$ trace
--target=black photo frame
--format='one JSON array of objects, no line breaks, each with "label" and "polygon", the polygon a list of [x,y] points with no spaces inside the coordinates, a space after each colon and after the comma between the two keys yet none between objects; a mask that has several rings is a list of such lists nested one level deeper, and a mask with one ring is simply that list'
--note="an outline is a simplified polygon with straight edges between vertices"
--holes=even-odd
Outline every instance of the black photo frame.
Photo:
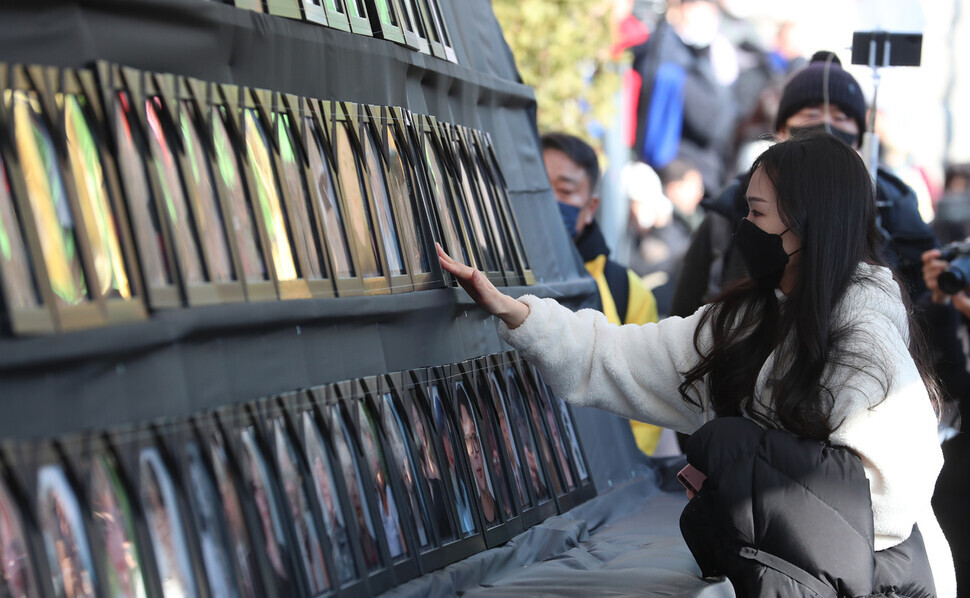
[{"label": "black photo frame", "polygon": [[17,475],[16,470],[21,458],[19,448],[12,444],[5,443],[0,449],[0,512],[3,516],[0,520],[0,543],[6,556],[0,563],[0,589],[13,596],[36,596],[40,595],[42,585],[40,579],[41,571],[46,572],[46,567],[39,567],[38,563],[43,554],[33,510],[28,507],[27,493],[23,486],[23,475]]},{"label": "black photo frame", "polygon": [[574,465],[571,461],[571,456],[561,429],[552,391],[542,378],[535,366],[523,361],[525,365],[526,375],[531,381],[531,385],[534,391],[534,400],[539,409],[548,437],[551,443],[565,483],[565,491],[558,499],[561,512],[568,510],[585,501],[589,496],[589,489],[581,487]]},{"label": "black photo frame", "polygon": [[547,414],[551,411],[559,428],[559,437],[564,449],[577,487],[578,501],[584,502],[596,495],[596,490],[590,473],[588,469],[588,461],[580,437],[573,421],[571,406],[555,394],[550,386],[543,380],[535,367],[530,366],[539,387],[543,403],[548,403],[549,407]]},{"label": "black photo frame", "polygon": [[202,251],[207,264],[210,280],[224,303],[245,301],[245,276],[241,264],[237,237],[232,234],[227,201],[216,182],[216,173],[212,161],[210,113],[206,96],[207,86],[203,82],[187,77],[176,77],[174,100],[177,104],[177,112],[180,133],[184,179],[193,213]]},{"label": "black photo frame", "polygon": [[[57,595],[73,588],[84,595],[101,593],[101,581],[91,542],[90,509],[58,442],[37,441],[21,444],[13,450],[18,454],[13,460],[13,465],[27,504],[33,514],[37,532],[38,561],[34,561],[40,577],[38,587],[40,595]],[[69,445],[77,442],[75,438],[65,439]],[[69,568],[62,567],[61,563],[70,563]]]},{"label": "black photo frame", "polygon": [[333,448],[330,436],[325,433],[318,405],[325,410],[328,400],[328,385],[296,393],[289,393],[280,398],[284,411],[290,416],[307,465],[317,509],[323,522],[330,545],[334,574],[341,596],[350,596],[356,598],[369,595],[366,581],[364,559],[361,549],[360,537],[355,534],[356,529],[345,484]]},{"label": "black photo frame", "polygon": [[135,488],[149,541],[146,551],[150,556],[160,592],[174,589],[188,593],[201,592],[207,585],[203,563],[195,536],[194,524],[177,463],[155,427],[142,427],[133,430],[130,438],[124,443],[119,437],[118,448],[123,465],[127,465],[126,473]]},{"label": "black photo frame", "polygon": [[507,392],[507,383],[504,379],[501,356],[491,355],[474,360],[474,367],[478,374],[480,399],[484,412],[486,405],[491,407],[492,414],[501,434],[500,438],[514,491],[520,510],[523,527],[529,527],[541,521],[539,507],[540,486],[544,487],[537,455],[529,443],[532,437],[521,439],[522,429],[516,426],[516,418],[518,411],[514,410]]},{"label": "black photo frame", "polygon": [[493,188],[497,193],[497,200],[498,208],[509,228],[508,233],[518,263],[523,285],[534,285],[536,281],[534,273],[531,268],[530,261],[524,247],[521,236],[521,229],[511,203],[507,182],[502,171],[491,137],[487,132],[477,131],[475,135],[477,142],[476,146],[481,152],[486,171],[493,183]]},{"label": "black photo frame", "polygon": [[412,115],[408,110],[397,107],[387,107],[382,110],[381,120],[384,124],[384,149],[386,153],[387,175],[392,198],[397,208],[395,212],[399,215],[399,229],[403,232],[405,251],[410,267],[411,278],[414,290],[421,290],[444,287],[444,277],[433,246],[434,237],[431,229],[430,210],[427,183],[422,176],[418,150],[420,142],[413,122]]},{"label": "black photo frame", "polygon": [[[413,445],[418,450],[422,473],[421,477],[426,483],[433,513],[432,517],[444,561],[450,564],[485,549],[485,541],[476,520],[470,492],[467,488],[463,471],[458,446],[446,448],[445,442],[454,437],[439,434],[431,414],[433,404],[439,404],[443,415],[446,408],[442,393],[447,391],[447,384],[433,380],[429,383],[428,370],[422,369],[399,373],[402,404],[409,421]],[[438,399],[429,401],[428,397],[437,395]],[[451,450],[452,460],[447,458]],[[462,488],[466,489],[462,496]]]},{"label": "black photo frame", "polygon": [[288,523],[296,548],[294,553],[304,595],[317,596],[332,595],[338,591],[339,581],[331,558],[332,548],[316,506],[303,452],[299,448],[293,433],[290,419],[284,410],[281,397],[273,397],[259,400],[252,408],[261,426],[266,442],[267,450],[273,461],[281,493],[281,502],[286,511]]},{"label": "black photo frame", "polygon": [[65,457],[78,484],[78,492],[84,496],[90,515],[90,541],[101,585],[106,592],[129,596],[150,595],[151,567],[149,553],[146,549],[150,541],[142,525],[143,515],[116,452],[103,434],[76,436],[63,446]]},{"label": "black photo frame", "polygon": [[443,367],[426,368],[422,383],[425,390],[430,420],[436,437],[440,439],[443,458],[443,468],[442,475],[447,477],[451,484],[452,494],[456,499],[455,504],[459,532],[464,537],[480,538],[482,550],[487,544],[484,531],[485,527],[477,497],[477,488],[469,466],[461,432],[453,413],[453,409],[450,373]]},{"label": "black photo frame", "polygon": [[380,425],[371,400],[377,384],[376,378],[369,377],[353,381],[344,388],[354,389],[348,394],[343,395],[343,409],[349,425],[353,427],[352,434],[367,489],[374,500],[373,504],[381,543],[386,549],[394,574],[396,585],[419,576],[420,572],[417,556],[419,550],[417,546],[407,500],[401,487],[398,472],[390,473],[385,448],[386,444],[380,430]]},{"label": "black photo frame", "polygon": [[[435,117],[424,115],[414,115],[415,126],[418,136],[417,150],[430,198],[429,205],[435,241],[439,242],[448,254],[455,258],[478,269],[480,261],[468,240],[463,223],[459,216],[455,202],[455,191],[445,152],[445,146],[440,136],[440,130]],[[445,275],[445,280],[452,285],[457,284],[450,275]]]},{"label": "black photo frame", "polygon": [[149,167],[153,160],[148,143],[148,131],[142,114],[144,105],[144,73],[128,67],[99,62],[97,67],[109,133],[107,137],[111,140],[132,234],[142,276],[142,280],[149,307],[154,310],[181,307],[184,303],[173,250],[170,228],[164,224],[167,218],[163,211],[163,197],[158,185],[155,169]]},{"label": "black photo frame", "polygon": [[471,159],[471,152],[459,127],[450,123],[438,122],[441,129],[441,138],[451,151],[448,153],[457,192],[456,197],[461,213],[465,220],[468,238],[477,252],[481,269],[493,284],[500,286],[506,285],[504,261],[505,256],[501,238],[491,226],[474,176],[475,166]]},{"label": "black photo frame", "polygon": [[293,245],[293,224],[289,216],[290,208],[285,189],[280,183],[277,160],[278,149],[271,134],[273,130],[269,113],[272,103],[272,92],[244,87],[240,90],[237,117],[242,140],[241,155],[256,222],[263,242],[268,268],[280,299],[299,299],[311,297],[304,275],[303,265]]},{"label": "black photo frame", "polygon": [[[143,83],[143,97],[137,108],[146,126],[150,151],[149,170],[154,177],[155,187],[166,206],[163,211],[187,303],[191,306],[238,302],[244,300],[243,287],[236,279],[230,249],[227,245],[218,205],[212,205],[211,192],[200,185],[206,181],[195,181],[190,173],[193,167],[184,160],[203,150],[185,146],[180,127],[185,117],[187,125],[192,116],[181,112],[177,95],[177,81],[172,75],[145,73]],[[202,200],[199,196],[208,192],[209,201]],[[207,240],[202,227],[211,236]]]},{"label": "black photo frame", "polygon": [[335,165],[348,240],[353,245],[358,277],[365,294],[390,294],[391,284],[387,276],[387,264],[379,226],[372,201],[372,194],[359,132],[360,123],[356,105],[342,102],[322,102],[329,126],[331,145]]},{"label": "black photo frame", "polygon": [[238,249],[241,277],[243,281],[248,302],[276,301],[278,296],[262,226],[258,222],[252,199],[252,184],[240,150],[243,144],[239,118],[239,101],[240,91],[238,87],[225,84],[209,84],[207,89],[208,107],[208,120],[211,130],[213,174],[217,174],[217,187],[225,198],[227,228],[231,231]]},{"label": "black photo frame", "polygon": [[260,529],[256,514],[252,512],[235,457],[229,447],[218,417],[214,414],[203,414],[192,418],[190,429],[185,433],[194,434],[206,456],[215,483],[218,490],[228,537],[232,550],[236,581],[242,596],[254,596],[265,595],[273,597],[281,596],[277,587],[273,585],[271,566],[263,550],[255,542],[251,529]]},{"label": "black photo frame", "polygon": [[[14,159],[11,135],[0,135],[0,232],[8,242],[7,251],[0,255],[0,303],[5,309],[5,314],[0,313],[0,321],[4,329],[16,334],[52,333],[55,329],[55,321],[48,303],[50,292],[44,292],[39,282],[39,254],[31,252],[29,232],[25,228],[23,203],[18,201],[10,181],[7,165]],[[7,116],[5,102],[0,102],[0,127],[8,131],[11,125]],[[0,63],[0,89],[7,90],[7,65]]]},{"label": "black photo frame", "polygon": [[493,368],[500,369],[506,397],[511,414],[511,419],[528,472],[529,486],[535,499],[533,515],[524,512],[524,519],[543,520],[558,513],[557,489],[561,484],[554,466],[550,471],[549,466],[554,463],[550,447],[545,443],[542,430],[535,429],[526,400],[525,385],[515,351],[500,355],[492,356]]},{"label": "black photo frame", "polygon": [[[453,409],[466,443],[466,455],[479,492],[482,517],[486,524],[485,533],[486,543],[490,548],[500,545],[522,531],[521,506],[516,496],[515,482],[509,468],[508,456],[502,444],[501,435],[491,403],[482,392],[482,383],[475,359],[447,366],[451,376]],[[494,503],[492,520],[489,517],[486,492],[490,492]],[[480,458],[483,473],[487,471],[487,477],[477,473]],[[473,448],[481,450],[478,457]]]},{"label": "black photo frame", "polygon": [[90,292],[90,254],[82,241],[83,234],[76,215],[79,211],[73,196],[73,179],[69,175],[61,143],[57,142],[56,110],[43,67],[14,65],[7,68],[3,102],[11,153],[7,157],[6,172],[13,196],[19,203],[28,249],[32,255],[40,257],[35,262],[39,291],[52,313],[58,331],[74,330],[104,325],[107,320],[97,297]]},{"label": "black photo frame", "polygon": [[[532,431],[541,456],[543,465],[551,485],[549,489],[555,499],[556,507],[559,512],[565,512],[560,500],[573,489],[567,482],[568,469],[563,473],[562,468],[564,463],[559,459],[541,409],[538,396],[538,391],[529,370],[530,365],[519,357],[517,353],[513,351],[507,354],[507,363],[514,368],[514,378],[519,384],[518,389],[521,393]],[[510,377],[509,371],[505,376]]]},{"label": "black photo frame", "polygon": [[506,282],[510,286],[519,286],[525,284],[526,280],[522,263],[519,257],[514,236],[513,223],[509,222],[502,204],[504,200],[490,171],[487,160],[487,153],[482,145],[480,132],[466,127],[457,126],[457,133],[464,141],[464,146],[467,152],[468,168],[483,214],[492,232],[498,259]]},{"label": "black photo frame", "polygon": [[307,122],[302,99],[289,94],[275,93],[272,117],[278,151],[275,155],[281,186],[285,191],[284,196],[291,225],[293,245],[302,268],[303,277],[312,297],[323,298],[335,296],[332,271],[329,261],[329,254],[317,215],[316,196],[310,188],[308,173],[309,161],[306,144],[317,141],[307,139]]},{"label": "black photo frame", "polygon": [[[400,371],[380,376],[377,381],[378,387],[375,410],[379,413],[383,434],[387,441],[388,452],[396,466],[389,469],[401,472],[401,484],[410,504],[419,551],[418,556],[422,571],[426,572],[436,570],[450,563],[444,547],[457,539],[449,515],[449,507],[440,484],[436,484],[433,496],[420,451],[425,448],[415,444],[415,430],[410,419],[406,402],[413,399],[405,388],[405,374]],[[434,450],[430,444],[426,450]]]},{"label": "black photo frame", "polygon": [[360,144],[363,150],[364,168],[370,183],[372,212],[376,217],[391,293],[408,292],[414,290],[412,279],[412,261],[409,249],[416,245],[413,217],[409,222],[405,217],[408,197],[399,195],[404,189],[390,184],[395,181],[400,181],[400,177],[392,178],[389,146],[385,126],[385,117],[380,106],[358,105],[360,124],[358,131]]},{"label": "black photo frame", "polygon": [[100,301],[109,324],[144,320],[147,316],[140,273],[121,194],[114,159],[106,142],[105,116],[95,72],[88,70],[65,69],[50,67],[45,70],[57,110],[56,115],[58,133],[54,143],[62,143],[66,166],[72,177],[79,225],[83,230],[82,235],[92,267],[89,286]]},{"label": "black photo frame", "polygon": [[246,556],[237,552],[238,547],[231,533],[221,489],[213,470],[208,448],[203,439],[197,432],[195,421],[189,420],[171,424],[165,427],[160,435],[170,455],[175,472],[184,491],[186,507],[185,515],[186,525],[191,531],[193,542],[198,548],[197,557],[203,578],[211,595],[248,595],[255,591],[249,571],[244,574],[240,564]]},{"label": "black photo frame", "polygon": [[[382,39],[400,44],[405,44],[404,32],[403,32],[399,7],[393,0],[366,0],[365,4],[373,36]],[[357,0],[348,0],[349,3]]]},{"label": "black photo frame", "polygon": [[420,8],[415,0],[390,0],[399,7],[399,14],[401,17],[401,27],[404,38],[404,44],[420,53],[427,54],[431,53],[426,26],[422,16]]},{"label": "black photo frame", "polygon": [[355,438],[356,430],[347,412],[346,403],[356,394],[354,381],[343,381],[329,386],[324,396],[325,403],[319,405],[320,421],[331,443],[337,466],[342,476],[359,544],[362,558],[361,562],[369,592],[376,594],[386,591],[395,585],[394,569],[388,551],[386,538],[382,531],[375,498],[368,490],[365,467],[359,454],[359,449]]},{"label": "black photo frame", "polygon": [[279,491],[277,474],[258,421],[247,404],[218,409],[215,414],[226,442],[226,448],[235,464],[242,502],[248,512],[249,532],[260,556],[263,581],[273,594],[280,596],[298,595],[302,589],[298,568],[295,542],[290,528],[288,510]]},{"label": "black photo frame", "polygon": [[432,53],[436,57],[457,63],[457,58],[437,0],[416,0],[420,8]]},{"label": "black photo frame", "polygon": [[301,102],[305,145],[307,153],[307,175],[313,211],[320,228],[320,238],[330,266],[334,288],[338,297],[348,297],[364,295],[364,289],[357,265],[356,245],[351,242],[342,196],[341,185],[336,173],[335,155],[332,150],[330,117],[324,110],[324,106],[319,102],[302,98]]}]

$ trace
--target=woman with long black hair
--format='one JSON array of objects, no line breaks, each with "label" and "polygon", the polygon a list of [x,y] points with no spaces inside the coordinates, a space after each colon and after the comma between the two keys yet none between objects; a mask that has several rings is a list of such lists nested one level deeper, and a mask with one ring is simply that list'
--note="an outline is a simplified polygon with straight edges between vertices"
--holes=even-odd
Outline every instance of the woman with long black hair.
[{"label": "woman with long black hair", "polygon": [[939,393],[922,357],[918,333],[898,281],[879,259],[873,187],[865,166],[856,151],[834,137],[823,135],[795,139],[773,145],[754,163],[746,195],[750,212],[734,234],[751,276],[690,316],[639,326],[615,326],[592,309],[574,313],[549,299],[526,296],[516,300],[498,291],[480,272],[458,263],[439,250],[440,262],[484,309],[501,318],[500,335],[532,363],[560,396],[575,405],[600,407],[622,416],[689,433],[718,417],[743,416],[765,427],[847,448],[860,457],[871,493],[875,552],[891,548],[908,539],[916,525],[922,535],[938,596],[955,596],[952,558],[929,503],[942,462],[935,408]]}]

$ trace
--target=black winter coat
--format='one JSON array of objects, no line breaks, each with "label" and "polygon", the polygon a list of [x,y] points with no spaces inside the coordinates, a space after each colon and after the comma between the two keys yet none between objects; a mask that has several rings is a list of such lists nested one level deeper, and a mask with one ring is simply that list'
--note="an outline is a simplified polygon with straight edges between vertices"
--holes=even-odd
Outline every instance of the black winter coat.
[{"label": "black winter coat", "polygon": [[826,598],[868,596],[935,597],[933,577],[918,528],[905,542],[891,549],[875,552],[869,485],[860,459],[851,450],[800,438],[780,430],[765,430],[746,418],[732,417],[712,420],[692,435],[685,448],[689,464],[708,475],[699,493],[687,504],[680,521],[682,533],[705,577],[727,575],[739,597],[822,597]]}]

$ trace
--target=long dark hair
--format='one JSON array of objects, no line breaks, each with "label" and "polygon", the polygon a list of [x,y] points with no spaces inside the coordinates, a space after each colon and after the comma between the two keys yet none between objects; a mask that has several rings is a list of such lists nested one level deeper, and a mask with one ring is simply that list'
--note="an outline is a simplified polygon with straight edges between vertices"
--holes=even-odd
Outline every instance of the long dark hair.
[{"label": "long dark hair", "polygon": [[[693,340],[702,360],[686,373],[680,391],[685,400],[699,406],[698,385],[706,378],[716,415],[723,416],[746,414],[769,427],[779,426],[799,436],[824,440],[841,424],[830,420],[838,388],[827,387],[823,375],[827,363],[839,364],[875,377],[883,387],[883,397],[873,397],[872,406],[885,399],[894,372],[845,346],[845,340],[865,326],[865,322],[836,323],[833,313],[851,283],[856,282],[859,263],[883,265],[879,250],[881,242],[875,219],[876,207],[872,181],[861,158],[852,148],[829,134],[815,134],[775,144],[757,159],[749,172],[761,169],[775,187],[780,218],[801,240],[798,277],[782,306],[773,290],[746,279],[727,289],[702,315]],[[767,416],[752,407],[757,378],[771,352],[780,349],[767,391],[771,393]],[[910,317],[910,349],[932,399],[938,399],[938,392],[927,367],[920,332]],[[885,292],[908,301],[898,282]],[[709,342],[702,341],[707,326],[712,333]]]}]

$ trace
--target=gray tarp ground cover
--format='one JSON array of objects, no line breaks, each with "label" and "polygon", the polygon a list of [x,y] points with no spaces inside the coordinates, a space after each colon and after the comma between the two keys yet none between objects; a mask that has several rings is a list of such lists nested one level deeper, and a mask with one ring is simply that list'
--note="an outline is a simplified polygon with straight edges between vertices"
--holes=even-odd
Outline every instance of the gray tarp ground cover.
[{"label": "gray tarp ground cover", "polygon": [[678,520],[686,501],[682,492],[662,492],[651,477],[642,476],[560,516],[553,517],[517,536],[508,543],[402,585],[384,594],[383,598],[431,597],[460,595],[465,597],[534,596],[582,597],[591,596],[650,596],[732,598],[736,595],[727,580],[704,580],[679,531]]}]

